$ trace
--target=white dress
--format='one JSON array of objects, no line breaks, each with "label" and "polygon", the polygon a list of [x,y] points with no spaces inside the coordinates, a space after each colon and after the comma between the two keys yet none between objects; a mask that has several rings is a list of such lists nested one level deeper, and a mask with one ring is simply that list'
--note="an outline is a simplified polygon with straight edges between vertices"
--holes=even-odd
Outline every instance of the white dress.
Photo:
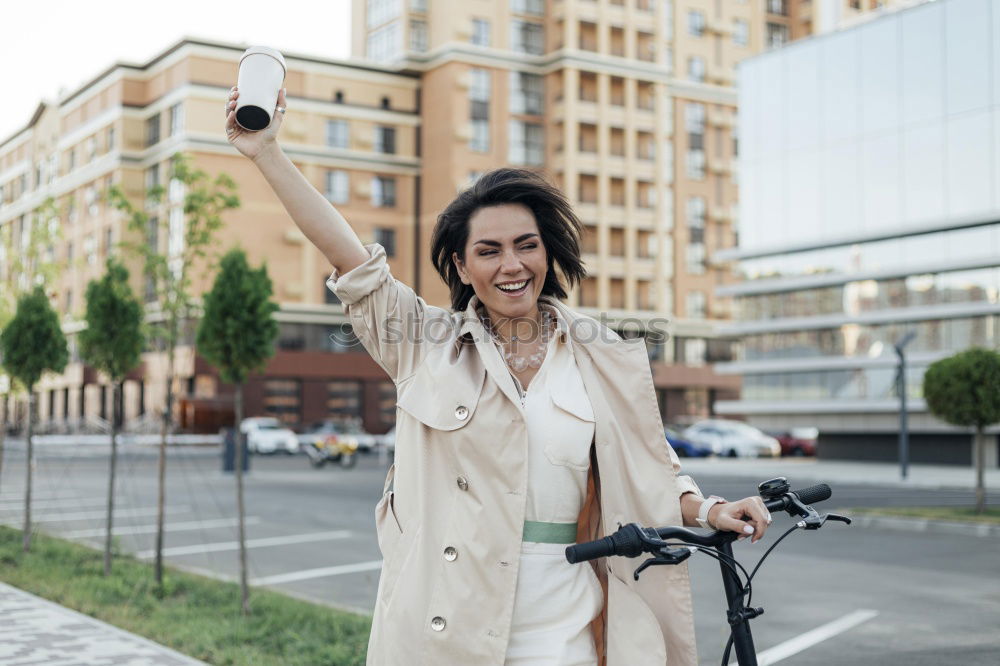
[{"label": "white dress", "polygon": [[[523,394],[523,408],[529,439],[526,520],[553,523],[575,523],[586,497],[590,447],[594,432],[593,412],[569,343],[555,335],[549,342],[545,360]],[[539,543],[523,541],[512,622],[505,666],[595,666],[598,660],[589,624],[602,610],[604,593],[590,564],[569,564],[565,557],[566,544]],[[519,383],[510,376],[520,392]]]}]

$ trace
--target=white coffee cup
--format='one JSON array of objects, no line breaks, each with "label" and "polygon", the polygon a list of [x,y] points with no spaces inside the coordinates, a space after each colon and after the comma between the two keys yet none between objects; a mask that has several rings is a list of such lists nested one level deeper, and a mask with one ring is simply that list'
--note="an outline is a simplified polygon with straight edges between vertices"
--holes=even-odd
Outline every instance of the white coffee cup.
[{"label": "white coffee cup", "polygon": [[236,109],[236,122],[246,130],[257,131],[264,129],[270,124],[280,90],[284,81],[286,70],[285,62],[281,53],[274,49],[262,46],[252,46],[245,51],[240,60],[237,86],[239,90]]}]

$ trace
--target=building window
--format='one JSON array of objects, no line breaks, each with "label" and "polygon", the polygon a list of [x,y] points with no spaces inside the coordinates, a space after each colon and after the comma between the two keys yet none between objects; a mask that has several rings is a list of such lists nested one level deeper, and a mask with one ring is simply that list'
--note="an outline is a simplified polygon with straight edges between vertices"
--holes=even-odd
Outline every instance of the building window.
[{"label": "building window", "polygon": [[766,28],[766,34],[767,46],[772,49],[780,47],[789,41],[789,31],[787,26],[781,24],[767,23]]},{"label": "building window", "polygon": [[116,136],[114,127],[109,127],[107,132],[106,145],[106,150],[109,151],[113,150],[115,148]]},{"label": "building window", "polygon": [[[68,155],[68,163],[67,170],[71,171],[75,169],[76,161],[76,153],[75,148],[69,150]],[[22,176],[20,194],[24,193],[26,189],[25,181]]]},{"label": "building window", "polygon": [[705,21],[704,14],[698,11],[690,10],[688,13],[688,33],[693,36],[699,37],[703,36],[705,27]]},{"label": "building window", "polygon": [[394,22],[370,33],[367,39],[367,57],[377,62],[387,62],[397,59],[400,55],[401,44],[399,30],[399,24]]},{"label": "building window", "polygon": [[410,50],[418,52],[424,52],[428,49],[427,30],[427,22],[423,20],[412,19],[409,24],[410,30]]},{"label": "building window", "polygon": [[705,155],[703,150],[699,149],[689,149],[687,155],[687,177],[693,180],[703,180],[705,177]]},{"label": "building window", "polygon": [[510,71],[510,109],[511,113],[542,115],[544,106],[544,96],[543,77],[539,75],[515,71]]},{"label": "building window", "polygon": [[146,146],[152,146],[159,142],[160,138],[160,116],[158,113],[146,120]]},{"label": "building window", "polygon": [[544,16],[545,10],[545,0],[511,0],[510,5],[511,13],[522,14],[537,16]]},{"label": "building window", "polygon": [[339,418],[360,418],[362,414],[362,383],[357,380],[335,380],[327,382],[327,399],[326,404],[328,417]]},{"label": "building window", "polygon": [[340,148],[349,148],[349,123],[344,120],[339,120],[329,119],[326,125],[326,142],[329,147]]},{"label": "building window", "polygon": [[509,143],[508,159],[511,163],[538,166],[542,165],[544,156],[544,136],[542,124],[524,122],[517,120],[510,120],[508,137]]},{"label": "building window", "polygon": [[787,15],[786,0],[767,0],[767,9],[768,13],[780,15]]},{"label": "building window", "polygon": [[700,103],[686,103],[685,108],[685,126],[688,136],[687,172],[689,178],[700,180],[705,177],[704,133],[705,129],[705,105]]},{"label": "building window", "polygon": [[348,172],[341,170],[331,170],[326,172],[326,191],[325,195],[328,201],[334,204],[344,204],[348,202],[349,198],[349,176]]},{"label": "building window", "polygon": [[368,29],[373,29],[398,17],[402,11],[401,0],[367,0],[367,25]]},{"label": "building window", "polygon": [[540,55],[544,53],[544,29],[541,23],[518,20],[511,20],[510,49],[517,52],[535,55]]},{"label": "building window", "polygon": [[471,151],[483,153],[488,152],[490,148],[489,106],[491,97],[492,77],[489,70],[475,68],[469,71],[472,81],[469,92],[470,104],[470,118],[472,130],[469,147]]},{"label": "building window", "polygon": [[485,19],[473,18],[472,23],[471,43],[478,46],[488,47],[491,43],[491,26],[489,21]]},{"label": "building window", "polygon": [[372,182],[371,204],[376,207],[394,207],[396,204],[396,181],[394,177],[378,176],[374,176]]},{"label": "building window", "polygon": [[734,19],[733,30],[733,41],[736,46],[747,46],[749,42],[749,27],[746,20],[737,18],[738,19]]},{"label": "building window", "polygon": [[176,136],[183,130],[183,104],[178,102],[170,107],[169,114],[170,125],[169,136]]},{"label": "building window", "polygon": [[264,379],[264,395],[263,406],[265,415],[274,417],[287,424],[294,425],[300,421],[301,398],[301,382],[297,379]]},{"label": "building window", "polygon": [[394,127],[378,126],[375,129],[375,151],[386,154],[395,154],[396,150],[396,130]]},{"label": "building window", "polygon": [[692,197],[688,199],[686,206],[686,219],[689,235],[689,242],[693,242],[700,243],[704,242],[704,234],[706,214],[706,200],[702,197]]},{"label": "building window", "polygon": [[689,80],[697,82],[705,82],[705,59],[699,56],[693,56],[688,58],[688,64],[687,71]]},{"label": "building window", "polygon": [[705,293],[701,291],[692,291],[687,293],[686,298],[686,313],[688,318],[694,318],[703,319],[706,315],[706,300]]},{"label": "building window", "polygon": [[382,246],[385,250],[387,257],[394,257],[396,254],[396,234],[394,229],[376,227],[374,235],[374,241]]},{"label": "building window", "polygon": [[409,5],[412,12],[427,13],[427,0],[410,0]]},{"label": "building window", "polygon": [[691,275],[701,275],[705,273],[706,253],[705,243],[701,243],[689,242],[685,249],[685,254],[686,272]]},{"label": "building window", "polygon": [[378,412],[380,424],[387,428],[392,426],[395,422],[397,398],[396,385],[389,381],[379,382],[378,389]]}]

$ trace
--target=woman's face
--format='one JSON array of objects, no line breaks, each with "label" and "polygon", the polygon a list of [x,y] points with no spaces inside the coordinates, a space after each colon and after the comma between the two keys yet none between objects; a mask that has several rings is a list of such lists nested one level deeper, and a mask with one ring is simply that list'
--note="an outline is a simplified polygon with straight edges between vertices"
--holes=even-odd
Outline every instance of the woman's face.
[{"label": "woman's face", "polygon": [[463,283],[471,285],[493,320],[498,321],[504,318],[537,317],[537,300],[542,291],[547,273],[547,253],[541,241],[536,220],[529,208],[520,204],[506,204],[478,209],[469,220],[469,234],[465,250],[465,261],[461,260],[455,252],[452,257]]}]

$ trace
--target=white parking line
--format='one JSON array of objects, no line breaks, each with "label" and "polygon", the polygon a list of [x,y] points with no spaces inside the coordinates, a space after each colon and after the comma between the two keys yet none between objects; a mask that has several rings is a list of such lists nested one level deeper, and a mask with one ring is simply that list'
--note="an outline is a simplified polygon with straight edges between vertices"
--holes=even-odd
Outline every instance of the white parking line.
[{"label": "white parking line", "polygon": [[[70,508],[106,505],[107,499],[96,497],[92,498],[68,499],[70,498],[32,501],[32,510],[45,509]],[[18,511],[22,510],[24,505],[23,501],[12,501],[0,502],[0,511]]]},{"label": "white parking line", "polygon": [[[106,517],[106,510],[88,511],[32,515],[32,523],[47,522],[66,522],[70,521],[102,519]],[[118,518],[155,516],[157,512],[157,507],[126,509],[117,510],[114,515]],[[167,508],[170,513],[181,513],[191,511],[189,506],[172,506]],[[10,516],[4,520],[12,520]]]},{"label": "white parking line", "polygon": [[378,560],[348,565],[344,565],[301,571],[258,578],[251,580],[250,584],[259,586],[272,585],[303,580],[376,570],[380,569],[382,565],[382,560]]},{"label": "white parking line", "polygon": [[[239,519],[231,518],[196,521],[185,521],[164,524],[164,532],[176,532],[237,526]],[[157,524],[114,527],[112,531],[114,536],[152,534],[157,531]],[[79,539],[105,536],[105,528],[96,528],[64,532],[60,533],[60,537],[68,539]],[[245,525],[255,525],[260,523],[260,518],[255,516],[249,516],[245,518]]]},{"label": "white parking line", "polygon": [[[246,548],[254,548],[298,544],[347,538],[353,534],[346,530],[334,531],[253,539],[246,540]],[[163,549],[163,556],[173,556],[237,550],[240,546],[238,541],[221,542],[168,548]],[[147,559],[155,556],[155,550],[138,551],[135,556],[140,559]]]},{"label": "white parking line", "polygon": [[[878,615],[878,611],[867,609],[860,609],[762,652],[757,655],[758,666],[769,666],[805,650],[819,643],[835,636],[872,619]],[[733,661],[729,666],[735,666],[737,662]]]}]

